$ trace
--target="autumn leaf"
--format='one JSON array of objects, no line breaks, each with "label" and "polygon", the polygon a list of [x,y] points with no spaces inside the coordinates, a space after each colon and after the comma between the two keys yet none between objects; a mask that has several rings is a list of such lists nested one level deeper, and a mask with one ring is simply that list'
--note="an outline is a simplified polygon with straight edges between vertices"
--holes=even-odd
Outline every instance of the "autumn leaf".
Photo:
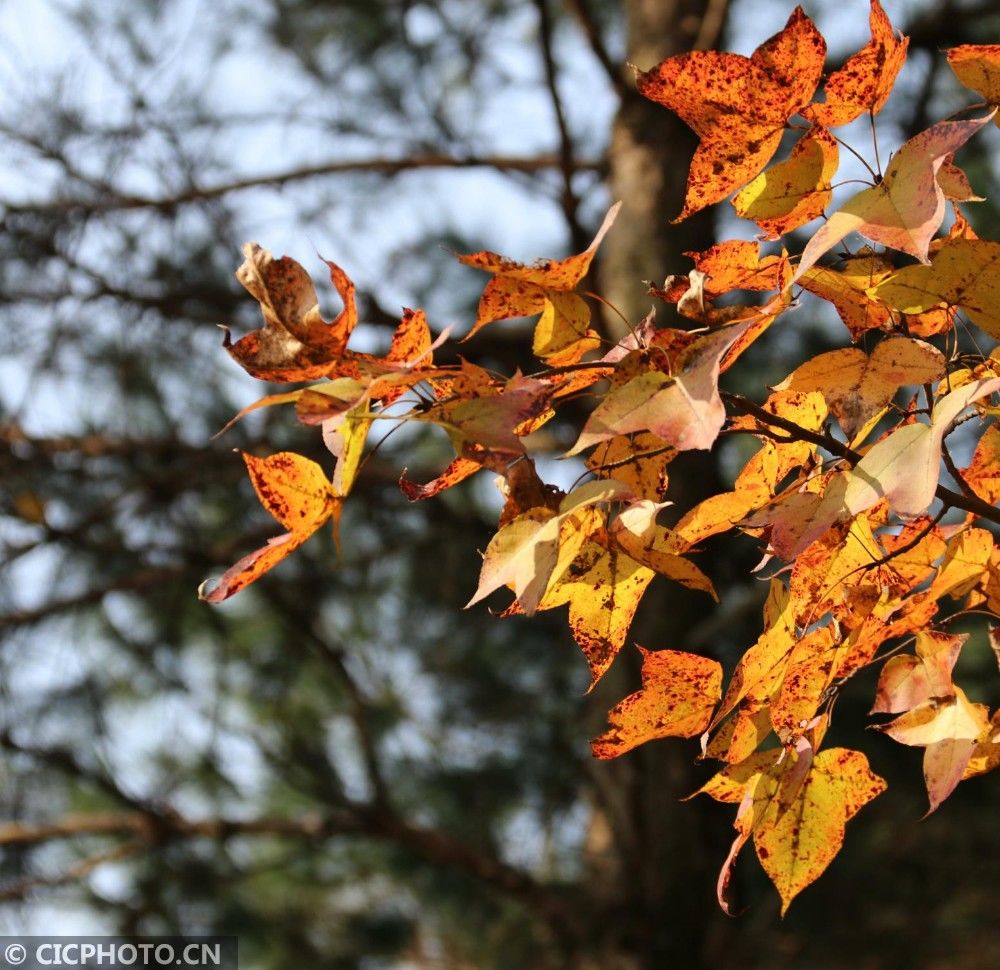
[{"label": "autumn leaf", "polygon": [[822,75],[826,44],[810,19],[797,6],[783,30],[758,47],[750,57],[711,51],[696,51],[673,57],[637,77],[638,92],[675,112],[702,139],[691,163],[684,206],[675,223],[724,198],[760,173],[777,150],[788,119],[802,110],[810,101]]},{"label": "autumn leaf", "polygon": [[598,347],[597,334],[589,328],[590,310],[583,298],[573,291],[586,274],[603,238],[611,227],[620,208],[617,202],[609,211],[590,246],[582,253],[559,260],[545,260],[531,266],[519,263],[492,252],[484,251],[458,257],[462,263],[494,274],[482,294],[474,326],[464,339],[468,340],[489,323],[513,317],[542,315],[536,326],[533,345],[534,352],[553,366],[575,363],[588,351]]},{"label": "autumn leaf", "polygon": [[946,159],[993,118],[992,114],[983,118],[966,121],[945,121],[932,126],[906,142],[894,157],[880,183],[857,194],[829,218],[811,239],[803,251],[793,282],[797,281],[823,255],[850,233],[857,232],[874,242],[908,254],[924,263],[929,262],[928,247],[932,238],[940,227],[945,213],[945,196],[937,180],[938,171]]},{"label": "autumn leaf", "polygon": [[636,609],[655,572],[639,563],[613,545],[599,541],[595,538],[586,543],[573,565],[548,589],[538,609],[549,609],[565,604],[569,604],[569,626],[575,641],[586,657],[592,677],[591,690],[607,670],[623,646]]},{"label": "autumn leaf", "polygon": [[920,313],[939,306],[955,306],[965,310],[971,320],[994,338],[1000,338],[1000,243],[987,240],[955,238],[950,240],[933,255],[930,265],[905,267],[874,286],[870,291],[872,296],[905,313]]},{"label": "autumn leaf", "polygon": [[956,696],[951,672],[969,635],[952,635],[928,630],[917,633],[914,654],[905,654],[892,657],[883,666],[876,690],[876,699],[871,713],[899,713],[907,711],[931,699],[948,700]]},{"label": "autumn leaf", "polygon": [[783,916],[796,895],[822,875],[839,852],[844,840],[846,823],[865,805],[883,792],[887,786],[883,779],[871,771],[866,756],[860,752],[842,748],[832,748],[816,753],[801,781],[796,775],[794,762],[778,774],[778,767],[763,775],[754,791],[755,822],[753,828],[754,845],[762,866],[781,896]]},{"label": "autumn leaf", "polygon": [[[554,571],[561,558],[562,571],[568,568],[592,530],[582,529],[573,514],[579,510],[600,503],[619,501],[632,495],[628,486],[613,480],[597,480],[577,487],[562,499],[558,512],[542,508],[531,509],[507,524],[494,536],[485,552],[478,589],[467,604],[466,609],[503,586],[509,586],[514,592],[522,611],[529,616],[535,612],[547,589],[561,574]],[[574,554],[568,557],[560,557],[560,551],[568,546],[574,548]]]},{"label": "autumn leaf", "polygon": [[573,455],[593,445],[619,435],[637,431],[650,431],[678,450],[710,449],[725,421],[725,410],[718,392],[718,379],[722,357],[756,321],[750,319],[697,339],[680,354],[673,375],[652,371],[637,376],[623,386],[611,391],[591,414],[575,445],[567,455]]},{"label": "autumn leaf", "polygon": [[226,328],[224,345],[232,357],[249,373],[258,379],[282,382],[314,380],[329,373],[331,364],[344,354],[349,337],[357,322],[353,283],[336,264],[327,261],[332,281],[344,304],[341,314],[329,324],[321,315],[315,290],[307,273],[298,262],[287,256],[275,260],[267,250],[252,242],[244,246],[245,259],[236,274],[238,280],[259,303],[266,324],[232,344]]},{"label": "autumn leaf", "polygon": [[648,432],[638,432],[633,434],[616,436],[598,445],[586,460],[587,467],[596,474],[602,477],[614,478],[627,484],[638,498],[657,501],[665,494],[668,484],[668,466],[677,452],[656,435]]},{"label": "autumn leaf", "polygon": [[871,771],[866,757],[860,752],[836,747],[814,754],[808,743],[801,743],[793,750],[779,748],[756,752],[740,763],[728,765],[698,791],[720,801],[740,805],[734,825],[738,833],[718,879],[718,897],[724,911],[729,912],[726,895],[732,868],[740,850],[752,836],[760,863],[780,894],[783,916],[796,895],[821,876],[842,848],[846,824],[862,807],[886,790],[886,782]]},{"label": "autumn leaf", "polygon": [[878,0],[871,0],[870,22],[871,40],[862,49],[847,59],[843,66],[829,75],[824,85],[825,103],[811,104],[800,113],[815,124],[831,127],[847,124],[866,112],[876,115],[886,103],[900,69],[905,62],[909,38],[897,35]]},{"label": "autumn leaf", "polygon": [[748,519],[748,525],[770,528],[769,543],[775,554],[786,560],[792,559],[835,524],[867,510],[885,497],[891,510],[903,516],[917,516],[932,503],[939,480],[942,442],[952,423],[967,406],[982,397],[1000,390],[1000,379],[994,378],[964,385],[936,402],[929,425],[917,422],[898,428],[872,447],[853,469],[832,475],[822,492],[799,492],[784,497],[774,506]]},{"label": "autumn leaf", "polygon": [[736,194],[732,201],[738,216],[755,221],[767,239],[775,239],[821,216],[832,196],[831,181],[838,167],[839,154],[836,139],[823,127],[814,127],[804,134],[794,147],[789,158],[764,171]]},{"label": "autumn leaf", "polygon": [[961,688],[955,686],[953,697],[942,700],[930,699],[907,711],[889,723],[876,728],[902,744],[925,747],[923,767],[930,805],[928,815],[936,810],[960,782],[977,745],[977,741],[988,727],[988,710],[984,705],[971,703]]},{"label": "autumn leaf", "polygon": [[688,588],[700,590],[709,594],[717,601],[718,597],[710,580],[697,566],[677,553],[677,546],[669,531],[655,522],[656,515],[663,505],[646,500],[640,500],[633,503],[619,513],[609,527],[609,533],[619,547],[633,559]]},{"label": "autumn leaf", "polygon": [[[988,104],[996,105],[1000,104],[1000,45],[969,45],[957,46],[946,51],[949,65],[962,84],[980,94]],[[1000,118],[995,120],[1000,127]]]},{"label": "autumn leaf", "polygon": [[993,423],[986,431],[978,443],[969,466],[962,470],[962,476],[966,484],[985,501],[995,505],[1000,499],[1000,427]]},{"label": "autumn leaf", "polygon": [[837,268],[814,266],[800,276],[798,283],[806,290],[832,304],[855,341],[863,334],[872,329],[889,330],[894,324],[891,310],[867,292],[885,279],[893,272],[893,263],[885,257],[869,250],[842,261]]},{"label": "autumn leaf", "polygon": [[694,737],[704,730],[719,699],[722,673],[721,665],[715,660],[694,654],[670,650],[651,651],[639,646],[642,657],[642,689],[628,696],[610,711],[608,717],[611,728],[590,743],[594,756],[601,759],[614,758],[650,740],[667,737]]},{"label": "autumn leaf", "polygon": [[[771,255],[761,256],[759,243],[743,240],[729,240],[712,246],[703,251],[688,251],[683,254],[692,259],[696,270],[704,275],[703,292],[710,299],[740,289],[755,291],[777,290],[784,287],[784,273],[788,265],[787,257]],[[652,293],[674,303],[681,299],[691,286],[689,276],[673,276],[668,278],[663,290],[653,288]]]},{"label": "autumn leaf", "polygon": [[247,453],[242,454],[254,489],[263,506],[288,532],[269,541],[267,545],[238,561],[210,588],[207,582],[199,590],[199,598],[209,603],[219,603],[243,589],[276,565],[297,548],[335,514],[339,500],[319,464],[294,453],[282,451],[263,460]]},{"label": "autumn leaf", "polygon": [[889,404],[901,386],[937,382],[944,374],[945,360],[941,352],[927,342],[905,337],[891,337],[880,342],[870,356],[858,348],[846,348],[817,355],[798,368],[775,388],[781,390],[820,391],[850,441]]},{"label": "autumn leaf", "polygon": [[479,462],[467,457],[457,456],[446,468],[443,472],[430,481],[424,484],[416,483],[406,478],[407,469],[403,470],[399,481],[400,489],[410,501],[424,500],[432,497],[464,480],[483,468]]}]

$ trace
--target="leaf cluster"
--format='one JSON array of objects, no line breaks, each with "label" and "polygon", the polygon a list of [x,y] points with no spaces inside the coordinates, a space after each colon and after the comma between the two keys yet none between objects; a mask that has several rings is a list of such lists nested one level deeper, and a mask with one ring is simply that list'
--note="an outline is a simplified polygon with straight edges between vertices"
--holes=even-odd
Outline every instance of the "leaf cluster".
[{"label": "leaf cluster", "polygon": [[[422,311],[406,310],[383,357],[348,347],[358,319],[352,282],[338,265],[326,263],[344,309],[326,321],[308,275],[299,264],[248,243],[237,277],[262,308],[264,326],[224,346],[257,379],[298,385],[244,409],[292,404],[300,422],[318,427],[334,460],[331,476],[315,461],[285,451],[265,458],[243,455],[263,506],[288,530],[202,588],[203,599],[219,603],[259,578],[339,513],[361,476],[369,433],[376,423],[434,425],[449,437],[456,457],[429,482],[399,481],[411,501],[427,500],[485,469],[497,475],[504,503],[469,606],[506,587],[513,595],[504,616],[564,608],[595,685],[622,651],[638,605],[657,574],[711,599],[717,594],[697,559],[710,537],[743,533],[758,542],[770,583],[760,634],[728,672],[711,656],[642,647],[642,687],[610,710],[608,729],[591,743],[596,758],[615,758],[654,738],[701,738],[701,756],[722,766],[699,791],[736,806],[734,842],[718,880],[722,907],[736,854],[750,840],[786,907],[826,869],[841,847],[846,822],[887,787],[861,751],[825,745],[837,700],[857,674],[880,667],[872,714],[895,716],[874,726],[897,742],[922,748],[931,812],[963,781],[1000,765],[1000,713],[972,701],[951,675],[967,637],[947,629],[957,616],[1000,617],[1000,510],[1000,440],[991,399],[1000,391],[1000,355],[960,352],[959,329],[973,327],[1000,339],[1000,242],[977,238],[960,207],[978,198],[954,154],[995,118],[1000,95],[1000,46],[954,47],[946,56],[958,79],[987,102],[934,124],[896,149],[883,172],[876,141],[869,183],[829,214],[843,146],[837,129],[867,115],[873,131],[908,52],[877,0],[871,0],[871,41],[824,79],[826,41],[801,8],[749,57],[710,51],[675,56],[637,76],[639,92],[677,114],[699,136],[680,219],[727,199],[761,231],[759,241],[729,240],[690,256],[694,267],[650,292],[675,307],[689,328],[658,328],[651,315],[609,348],[591,324],[594,295],[582,290],[594,256],[619,213],[614,205],[588,248],[570,257],[524,264],[488,251],[458,257],[463,264],[490,274],[467,338],[510,317],[537,317],[532,344],[538,371],[501,375],[468,360],[434,362],[448,331],[435,337]],[[804,361],[756,401],[720,389],[723,374],[771,326],[791,326],[807,293],[834,306],[852,344]],[[713,449],[723,435],[747,435],[759,444],[731,487],[683,510],[671,528],[661,523],[673,457],[684,451]],[[594,403],[566,457],[586,454],[584,481],[564,492],[539,476],[540,428],[584,397]],[[978,436],[970,463],[958,468],[948,443],[957,426]],[[797,255],[791,234],[822,218]],[[787,157],[771,164],[789,130],[799,134]],[[986,623],[995,651],[1000,632]]]}]

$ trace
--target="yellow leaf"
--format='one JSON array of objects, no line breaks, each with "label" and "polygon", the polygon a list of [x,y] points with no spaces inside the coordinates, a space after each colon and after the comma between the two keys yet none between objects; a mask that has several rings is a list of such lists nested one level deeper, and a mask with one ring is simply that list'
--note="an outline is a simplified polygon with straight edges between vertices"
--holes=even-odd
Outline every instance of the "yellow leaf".
[{"label": "yellow leaf", "polygon": [[782,773],[762,776],[754,795],[756,819],[753,830],[754,844],[761,864],[780,894],[783,916],[796,895],[820,876],[834,859],[842,846],[846,823],[866,804],[882,793],[887,787],[885,781],[870,770],[866,757],[860,752],[839,747],[818,752],[801,781],[796,775],[797,764],[788,765]]},{"label": "yellow leaf", "polygon": [[[589,534],[580,528],[581,522],[572,514],[584,508],[600,503],[618,500],[630,495],[628,486],[613,480],[597,480],[583,485],[569,493],[562,501],[558,513],[546,508],[535,508],[527,511],[502,527],[492,539],[486,550],[477,590],[465,607],[471,606],[502,586],[509,586],[514,592],[521,610],[528,616],[536,611],[546,592],[570,566]],[[567,549],[572,550],[569,556],[560,554]]]},{"label": "yellow leaf", "polygon": [[[967,44],[952,48],[946,51],[949,64],[962,84],[982,95],[986,102],[992,104],[1000,104],[1000,44],[978,45]],[[996,121],[1000,127],[1000,119]]]},{"label": "yellow leaf", "polygon": [[831,180],[837,169],[839,156],[836,139],[824,128],[814,127],[804,135],[794,147],[789,158],[760,174],[733,198],[732,203],[740,217],[754,220],[764,233],[765,239],[774,239],[821,216],[832,196]]},{"label": "yellow leaf", "polygon": [[942,306],[958,307],[964,310],[972,321],[995,338],[1000,338],[1000,243],[987,240],[957,238],[948,240],[933,256],[930,265],[905,267],[871,289],[872,295],[904,313],[916,314]]},{"label": "yellow leaf", "polygon": [[634,503],[620,513],[611,524],[609,533],[620,548],[636,561],[679,583],[687,588],[700,590],[719,600],[711,582],[697,566],[677,554],[669,531],[655,522],[656,515],[663,505],[644,500]]},{"label": "yellow leaf", "polygon": [[638,604],[655,573],[614,547],[609,547],[597,541],[589,541],[584,546],[576,562],[547,592],[538,608],[547,609],[568,603],[570,628],[576,642],[586,657],[592,676],[591,690],[607,670],[623,646]]}]

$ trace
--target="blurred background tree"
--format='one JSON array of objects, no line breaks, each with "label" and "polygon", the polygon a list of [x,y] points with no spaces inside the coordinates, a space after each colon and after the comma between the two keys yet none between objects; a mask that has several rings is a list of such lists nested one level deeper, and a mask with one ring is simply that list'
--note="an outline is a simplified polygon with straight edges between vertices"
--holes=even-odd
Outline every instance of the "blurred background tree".
[{"label": "blurred background tree", "polygon": [[[216,441],[210,436],[260,391],[220,350],[219,322],[245,333],[258,312],[231,276],[246,238],[319,269],[314,249],[342,264],[361,287],[365,346],[384,346],[402,305],[423,305],[436,325],[469,320],[483,280],[455,263],[450,252],[488,248],[525,258],[581,251],[612,197],[626,204],[594,275],[603,294],[633,322],[649,309],[644,283],[689,268],[681,253],[751,227],[713,226],[707,217],[673,227],[694,142],[679,121],[635,95],[626,60],[643,68],[696,46],[747,51],[781,26],[791,9],[744,0],[440,0],[218,0],[55,0],[0,8],[2,45],[0,291],[0,530],[0,749],[3,758],[2,925],[9,932],[236,932],[246,966],[583,967],[992,967],[1000,965],[1000,932],[995,921],[995,775],[967,784],[923,824],[919,755],[881,740],[866,745],[891,792],[859,817],[833,870],[778,923],[776,899],[752,860],[737,869],[744,918],[728,921],[714,906],[714,876],[731,835],[730,812],[711,804],[676,804],[705,777],[684,744],[654,743],[613,764],[591,762],[586,739],[600,730],[608,707],[638,685],[635,658],[625,657],[589,698],[585,665],[556,616],[500,622],[479,608],[461,614],[495,517],[496,497],[488,479],[411,506],[395,485],[404,455],[411,479],[429,479],[450,456],[440,439],[393,434],[369,461],[345,514],[340,560],[329,537],[316,538],[268,578],[220,610],[196,602],[195,587],[273,532],[231,450],[316,449],[316,438],[279,411],[253,416]],[[993,2],[890,3],[889,16],[913,37],[910,61],[891,106],[889,132],[902,138],[964,104],[938,49],[995,38],[999,19]],[[703,650],[729,661],[756,636],[760,585],[746,579],[752,543],[706,557],[724,599],[718,613],[664,585],[639,616],[633,637],[648,646]],[[831,337],[826,321],[805,316],[754,353],[743,368],[749,388],[777,379]],[[867,6],[859,0],[839,7],[807,2],[837,58],[865,42]],[[493,326],[465,350],[502,371],[529,365],[523,327]],[[726,451],[673,464],[670,497],[685,508],[727,468]],[[972,167],[980,194],[999,199],[995,136]],[[984,225],[997,214],[988,206],[971,213]],[[620,320],[605,314],[605,335],[619,333]]]}]

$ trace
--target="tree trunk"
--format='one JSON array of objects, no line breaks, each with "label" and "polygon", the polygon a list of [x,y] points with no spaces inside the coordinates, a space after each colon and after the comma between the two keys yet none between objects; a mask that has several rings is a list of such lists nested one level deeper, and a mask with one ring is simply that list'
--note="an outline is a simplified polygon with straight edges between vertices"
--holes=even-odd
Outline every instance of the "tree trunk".
[{"label": "tree trunk", "polygon": [[[707,963],[710,924],[721,923],[713,892],[714,874],[725,853],[727,831],[710,828],[704,813],[677,800],[697,788],[692,762],[694,752],[691,743],[669,741],[647,745],[616,761],[595,764],[594,770],[603,799],[592,830],[592,848],[606,847],[593,877],[606,894],[618,928],[603,965],[627,968],[701,967]],[[642,280],[661,284],[667,274],[685,272],[690,263],[682,252],[707,248],[714,241],[712,219],[706,212],[675,226],[669,221],[681,211],[689,164],[698,140],[674,114],[638,95],[630,81],[613,128],[610,157],[611,196],[623,202],[622,212],[602,251],[601,292],[633,323],[642,318],[653,303]],[[627,0],[628,61],[644,71],[669,56],[718,44],[726,4],[709,0]],[[707,603],[675,584],[656,581],[631,632],[631,639],[651,649],[688,649],[687,634],[704,615]],[[670,498],[684,510],[716,490],[718,475],[713,455],[703,452],[682,454],[670,467]],[[602,684],[594,703],[595,727],[601,730],[606,707],[639,687],[639,657],[629,644]],[[656,312],[663,322],[683,326],[672,312],[661,303]]]}]

